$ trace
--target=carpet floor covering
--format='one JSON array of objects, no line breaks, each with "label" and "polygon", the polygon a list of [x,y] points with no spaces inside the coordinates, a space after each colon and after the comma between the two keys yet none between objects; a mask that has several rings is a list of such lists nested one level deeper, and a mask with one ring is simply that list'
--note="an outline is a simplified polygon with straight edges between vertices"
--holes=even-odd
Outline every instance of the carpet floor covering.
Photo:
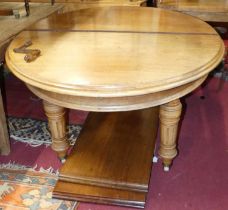
[{"label": "carpet floor covering", "polygon": [[74,210],[78,203],[73,201],[69,201],[56,199],[52,199],[52,192],[58,178],[57,174],[52,174],[45,172],[39,172],[29,169],[15,169],[15,165],[11,164],[14,169],[8,169],[4,168],[0,169],[0,210],[16,210],[14,209],[22,210]]},{"label": "carpet floor covering", "polygon": [[[225,82],[222,90],[218,91],[219,82],[219,78],[209,78],[204,85],[182,99],[183,107],[183,112],[180,129],[178,145],[179,153],[169,173],[164,172],[162,167],[161,160],[154,164],[151,176],[150,185],[145,210],[228,210],[228,117],[228,99],[227,95],[228,89],[228,82]],[[6,111],[8,116],[13,117],[27,118],[45,121],[45,118],[42,107],[42,102],[27,89],[25,85],[13,76],[9,75],[5,80],[6,102]],[[42,145],[34,147],[28,144],[11,139],[11,154],[7,156],[0,156],[0,163],[5,164],[9,163],[27,166],[35,168],[39,170],[40,168],[58,170],[61,164],[57,158],[55,153],[51,150],[50,146]],[[80,203],[76,210],[132,210],[132,208],[93,204],[89,203]],[[69,110],[69,122],[72,124],[83,125],[85,119],[88,113],[74,110]]]}]

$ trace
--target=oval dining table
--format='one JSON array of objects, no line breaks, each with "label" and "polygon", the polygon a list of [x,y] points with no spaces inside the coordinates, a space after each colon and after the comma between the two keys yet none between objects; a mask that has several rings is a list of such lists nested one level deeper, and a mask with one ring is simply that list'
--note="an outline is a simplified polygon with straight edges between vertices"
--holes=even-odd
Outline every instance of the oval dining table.
[{"label": "oval dining table", "polygon": [[[155,8],[117,7],[98,7],[90,9],[86,9],[63,14],[55,14],[38,22],[17,35],[8,47],[6,54],[6,62],[12,73],[25,83],[32,92],[43,100],[44,109],[47,116],[52,137],[52,147],[61,159],[65,157],[69,146],[67,142],[65,112],[66,108],[95,112],[120,113],[136,110],[142,110],[154,107],[159,107],[160,130],[160,141],[159,154],[163,162],[165,171],[169,169],[173,159],[177,154],[176,141],[179,121],[181,114],[182,106],[180,102],[180,98],[191,92],[202,84],[207,77],[208,73],[214,69],[222,60],[224,52],[224,46],[220,37],[214,29],[203,21],[184,14]],[[25,53],[15,53],[15,49],[21,47],[29,39],[33,44],[25,49],[38,49],[42,53],[30,62],[26,62]]]}]

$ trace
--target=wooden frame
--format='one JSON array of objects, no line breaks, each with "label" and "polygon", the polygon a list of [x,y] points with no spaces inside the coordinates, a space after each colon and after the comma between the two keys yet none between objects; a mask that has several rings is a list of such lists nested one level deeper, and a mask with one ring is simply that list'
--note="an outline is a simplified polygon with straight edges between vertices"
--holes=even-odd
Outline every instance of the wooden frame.
[{"label": "wooden frame", "polygon": [[[7,127],[6,119],[4,109],[2,97],[1,90],[0,91],[0,154],[3,155],[8,155],[10,152],[10,148],[9,137]],[[0,66],[0,71],[2,67],[3,66]]]}]

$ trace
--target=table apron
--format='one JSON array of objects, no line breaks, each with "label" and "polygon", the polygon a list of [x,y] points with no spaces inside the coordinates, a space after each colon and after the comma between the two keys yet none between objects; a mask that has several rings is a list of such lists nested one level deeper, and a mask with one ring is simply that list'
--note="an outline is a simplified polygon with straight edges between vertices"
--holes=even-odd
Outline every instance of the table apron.
[{"label": "table apron", "polygon": [[184,85],[171,89],[159,92],[148,94],[135,96],[119,97],[87,97],[68,95],[61,94],[48,91],[26,84],[29,89],[36,95],[42,99],[62,107],[86,111],[104,112],[123,111],[129,111],[142,109],[146,108],[153,107],[167,103],[171,101],[182,97],[187,94],[191,92],[203,83],[203,81],[208,77],[205,74],[204,76],[194,81]]}]

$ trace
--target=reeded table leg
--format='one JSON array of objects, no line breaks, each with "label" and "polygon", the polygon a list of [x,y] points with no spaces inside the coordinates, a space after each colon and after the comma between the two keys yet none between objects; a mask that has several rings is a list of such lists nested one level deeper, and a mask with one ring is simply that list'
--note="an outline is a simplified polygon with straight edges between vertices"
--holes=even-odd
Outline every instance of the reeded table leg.
[{"label": "reeded table leg", "polygon": [[45,112],[48,118],[49,127],[51,132],[52,140],[52,149],[58,153],[59,158],[63,161],[65,160],[66,153],[69,146],[68,143],[66,135],[66,129],[65,112],[65,108],[52,104],[46,101],[43,101],[44,107]]},{"label": "reeded table leg", "polygon": [[160,106],[160,111],[159,115],[160,119],[160,125],[161,141],[160,145],[159,154],[162,158],[164,167],[164,171],[168,171],[173,159],[177,154],[176,144],[178,127],[178,121],[179,123],[182,107],[182,106],[179,99],[178,99],[165,104]]}]

